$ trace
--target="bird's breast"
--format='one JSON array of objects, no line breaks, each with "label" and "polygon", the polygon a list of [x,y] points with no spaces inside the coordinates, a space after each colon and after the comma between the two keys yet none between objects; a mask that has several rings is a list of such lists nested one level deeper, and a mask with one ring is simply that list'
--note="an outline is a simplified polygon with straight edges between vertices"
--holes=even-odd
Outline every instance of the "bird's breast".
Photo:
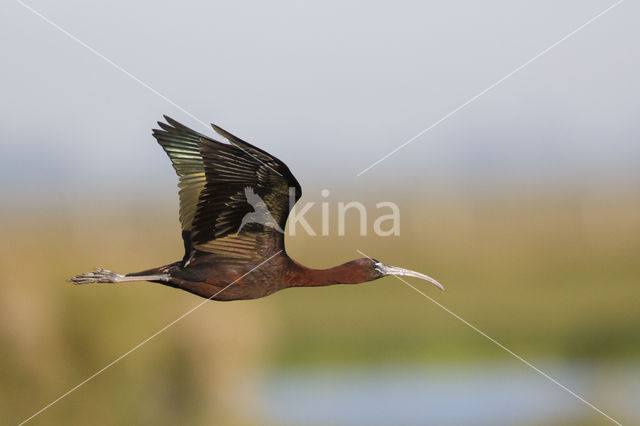
[{"label": "bird's breast", "polygon": [[256,266],[251,264],[228,265],[210,264],[208,265],[195,265],[177,269],[171,272],[171,279],[172,285],[202,296],[216,300],[232,300],[253,299],[266,296],[286,287],[286,283],[283,279],[283,270],[277,263],[269,268]]}]

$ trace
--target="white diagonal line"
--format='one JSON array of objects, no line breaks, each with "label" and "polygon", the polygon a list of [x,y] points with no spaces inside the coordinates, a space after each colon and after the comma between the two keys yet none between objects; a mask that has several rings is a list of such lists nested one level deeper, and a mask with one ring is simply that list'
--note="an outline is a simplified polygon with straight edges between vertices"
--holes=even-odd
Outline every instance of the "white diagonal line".
[{"label": "white diagonal line", "polygon": [[471,98],[417,134],[404,143],[393,150],[361,171],[355,176],[359,177],[378,164],[391,156],[404,147],[411,143],[443,122],[488,92],[521,70],[560,44],[568,39],[605,14],[625,1],[626,0],[619,0],[590,19],[530,59]]},{"label": "white diagonal line", "polygon": [[[16,2],[73,40],[129,77],[171,105],[178,109],[204,126],[209,130],[209,125],[155,89],[151,86],[122,67],[66,30],[27,4],[20,0],[16,0]],[[258,158],[238,145],[234,144],[236,146],[259,162],[279,175],[283,175]]]},{"label": "white diagonal line", "polygon": [[[621,426],[621,423],[611,417],[594,405],[567,387],[556,380],[552,377],[509,349],[493,338],[449,309],[444,306],[428,295],[415,287],[399,276],[395,275],[393,276],[398,279],[417,292],[469,327],[505,351],[555,384],[587,405],[614,423]],[[371,259],[368,255],[359,250],[355,250],[361,255]]]},{"label": "white diagonal line", "polygon": [[193,307],[173,321],[166,325],[138,344],[111,362],[72,388],[50,403],[45,406],[29,417],[21,422],[18,426],[25,424],[79,388],[136,350],[196,310],[235,283],[254,271],[273,258],[282,252],[282,249],[253,268],[249,271],[226,286],[208,298]]},{"label": "white diagonal line", "polygon": [[405,284],[425,297],[478,333],[492,342],[508,353],[552,382],[593,409],[616,424],[621,425],[619,422],[585,399],[564,385],[559,382],[549,375],[528,361],[512,351],[494,339],[447,308],[420,290],[415,287],[399,276],[394,276]]}]

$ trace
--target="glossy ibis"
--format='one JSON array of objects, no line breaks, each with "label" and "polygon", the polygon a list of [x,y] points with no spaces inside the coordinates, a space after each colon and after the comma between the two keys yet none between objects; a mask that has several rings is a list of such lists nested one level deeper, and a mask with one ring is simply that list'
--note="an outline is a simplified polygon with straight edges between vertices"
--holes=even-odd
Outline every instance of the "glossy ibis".
[{"label": "glossy ibis", "polygon": [[122,275],[99,268],[73,277],[69,280],[78,284],[148,281],[182,289],[205,298],[220,300],[252,299],[266,296],[287,287],[308,287],[338,284],[358,284],[390,275],[413,276],[430,282],[443,289],[437,281],[421,273],[387,265],[370,258],[361,258],[329,269],[319,270],[305,267],[288,256],[285,250],[284,230],[290,208],[301,196],[301,187],[286,165],[275,157],[214,125],[213,129],[230,143],[223,143],[196,132],[165,115],[166,123],[158,122],[160,129],[153,129],[153,135],[168,155],[179,178],[179,214],[185,251],[184,259],[163,266],[139,272]]}]

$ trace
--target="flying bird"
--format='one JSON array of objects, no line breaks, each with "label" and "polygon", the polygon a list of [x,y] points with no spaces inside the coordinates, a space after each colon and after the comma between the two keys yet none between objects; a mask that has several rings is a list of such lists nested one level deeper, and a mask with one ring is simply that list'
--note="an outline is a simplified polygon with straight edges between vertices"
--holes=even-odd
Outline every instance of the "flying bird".
[{"label": "flying bird", "polygon": [[289,257],[285,249],[285,227],[290,208],[290,197],[296,203],[302,194],[301,186],[285,164],[275,157],[215,125],[213,129],[230,143],[224,143],[197,132],[164,115],[166,122],[158,122],[160,129],[153,129],[153,135],[169,157],[179,178],[179,215],[185,252],[182,260],[147,270],[123,275],[100,268],[69,278],[76,284],[148,281],[181,289],[205,298],[222,301],[254,299],[266,296],[285,288],[324,286],[338,284],[359,284],[391,275],[417,277],[444,289],[435,279],[421,273],[385,264],[368,257],[357,259],[335,267],[320,270],[306,267]]},{"label": "flying bird", "polygon": [[251,187],[246,187],[244,191],[247,201],[253,208],[255,212],[246,213],[243,218],[237,233],[238,234],[247,223],[259,223],[273,228],[281,233],[285,233],[282,229],[271,215],[264,201],[255,193]]}]

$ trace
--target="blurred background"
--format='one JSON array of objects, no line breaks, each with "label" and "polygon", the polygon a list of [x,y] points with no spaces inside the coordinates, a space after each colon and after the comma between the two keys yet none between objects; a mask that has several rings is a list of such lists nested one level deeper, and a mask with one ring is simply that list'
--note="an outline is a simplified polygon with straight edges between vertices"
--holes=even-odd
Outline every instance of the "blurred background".
[{"label": "blurred background", "polygon": [[[312,267],[327,267],[355,258],[357,249],[385,262],[425,272],[445,284],[444,294],[415,280],[411,283],[620,422],[640,423],[640,161],[638,3],[622,3],[426,134],[357,178],[361,171],[614,3],[610,1],[298,2],[55,2],[29,0],[25,3],[205,123],[214,122],[286,161],[304,188],[303,202],[317,202],[307,219],[316,230],[320,228],[319,202],[331,202],[331,235],[311,237],[302,232],[286,239],[290,256]],[[211,132],[192,117],[96,55],[15,1],[2,5],[0,40],[2,56],[0,118],[1,239],[0,251],[0,418],[15,425],[202,301],[193,295],[150,283],[75,287],[64,279],[98,265],[124,273],[164,264],[183,257],[177,213],[177,177],[150,132],[164,113],[202,132]],[[31,424],[417,425],[428,424],[608,424],[607,419],[399,281],[391,277],[364,285],[286,290],[261,300],[206,304],[32,420]],[[336,237],[336,203],[360,200],[375,214],[375,202],[394,201],[401,209],[401,234],[395,237],[359,236],[357,219],[351,216],[346,237]]]}]

